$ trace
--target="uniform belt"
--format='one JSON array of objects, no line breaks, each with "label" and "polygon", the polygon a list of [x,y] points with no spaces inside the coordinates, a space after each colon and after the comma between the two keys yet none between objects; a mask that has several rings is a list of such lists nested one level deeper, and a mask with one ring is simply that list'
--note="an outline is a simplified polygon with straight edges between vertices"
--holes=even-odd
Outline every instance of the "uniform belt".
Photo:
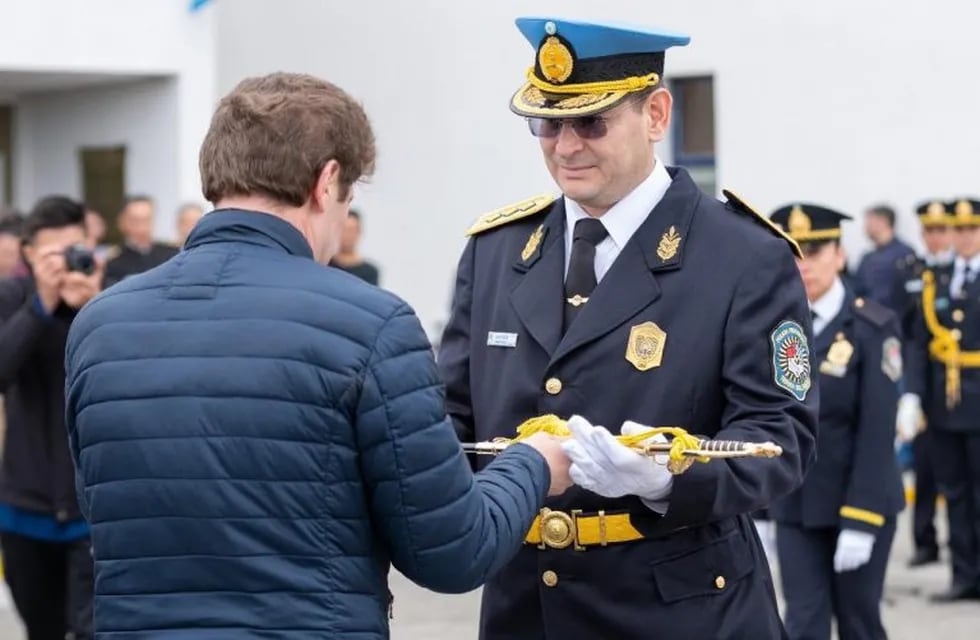
[{"label": "uniform belt", "polygon": [[583,550],[589,546],[605,546],[611,543],[619,543],[640,540],[645,537],[631,524],[629,513],[606,514],[602,509],[593,515],[582,515],[582,510],[573,510],[569,513],[543,508],[535,519],[526,536],[525,543],[537,545],[539,549],[562,549],[574,545],[574,550]]}]

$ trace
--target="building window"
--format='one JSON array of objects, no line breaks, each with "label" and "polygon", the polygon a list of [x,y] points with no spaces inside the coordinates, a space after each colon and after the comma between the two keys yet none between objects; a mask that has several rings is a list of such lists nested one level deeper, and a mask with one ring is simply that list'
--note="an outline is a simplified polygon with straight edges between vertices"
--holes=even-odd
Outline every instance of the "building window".
[{"label": "building window", "polygon": [[124,202],[126,151],[125,147],[109,147],[105,148],[84,148],[79,150],[83,197],[86,205],[101,213],[106,222],[107,231],[105,241],[111,243],[121,242],[122,238],[116,220]]},{"label": "building window", "polygon": [[715,117],[713,82],[713,76],[672,78],[669,83],[674,99],[674,105],[671,137],[673,142],[673,163],[688,169],[697,185],[710,194],[716,194]]}]

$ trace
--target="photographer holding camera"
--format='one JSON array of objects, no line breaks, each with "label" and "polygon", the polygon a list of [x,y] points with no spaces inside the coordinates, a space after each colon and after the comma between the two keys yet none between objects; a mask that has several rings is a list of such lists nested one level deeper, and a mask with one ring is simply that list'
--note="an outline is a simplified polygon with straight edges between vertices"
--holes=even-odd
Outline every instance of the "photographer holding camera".
[{"label": "photographer holding camera", "polygon": [[73,464],[69,453],[64,414],[64,356],[68,330],[78,310],[101,290],[103,267],[85,246],[84,205],[57,195],[40,200],[23,222],[23,255],[30,270],[29,275],[0,281],[0,391],[5,397],[7,432],[0,477],[0,535],[6,580],[31,640],[63,640],[69,632],[77,640],[92,638],[92,567],[88,526],[81,515],[76,500]]}]

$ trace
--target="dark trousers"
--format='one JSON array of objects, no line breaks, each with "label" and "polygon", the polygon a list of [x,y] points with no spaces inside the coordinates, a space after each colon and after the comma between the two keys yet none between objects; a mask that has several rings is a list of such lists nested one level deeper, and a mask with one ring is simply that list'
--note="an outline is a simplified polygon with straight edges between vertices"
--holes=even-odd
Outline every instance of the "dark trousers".
[{"label": "dark trousers", "polygon": [[926,430],[919,434],[913,442],[914,467],[915,479],[915,496],[913,522],[914,545],[917,550],[938,551],[938,546],[936,529],[934,524],[938,491],[934,468],[934,461],[932,451],[932,431]]},{"label": "dark trousers", "polygon": [[831,620],[835,616],[840,640],[882,640],[888,638],[880,618],[880,605],[888,559],[895,531],[895,521],[892,517],[878,532],[869,562],[856,570],[839,573],[834,572],[833,561],[839,531],[835,528],[806,529],[795,525],[777,523],[777,549],[785,603],[785,626],[790,640],[829,640],[831,636]]},{"label": "dark trousers", "polygon": [[93,636],[93,563],[88,539],[67,543],[52,543],[4,532],[0,534],[6,582],[9,586],[16,608],[26,628],[29,640],[64,640],[69,632],[74,640],[90,640]]},{"label": "dark trousers", "polygon": [[966,433],[945,431],[937,429],[933,431],[933,448],[936,476],[939,489],[946,499],[949,521],[949,547],[952,559],[952,581],[954,587],[969,587],[980,588],[980,433]]}]

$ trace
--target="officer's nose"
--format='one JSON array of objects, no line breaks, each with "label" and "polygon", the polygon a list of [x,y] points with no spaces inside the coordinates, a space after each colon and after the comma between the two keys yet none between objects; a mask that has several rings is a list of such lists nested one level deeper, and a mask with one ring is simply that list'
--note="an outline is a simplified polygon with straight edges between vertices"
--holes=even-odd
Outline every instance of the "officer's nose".
[{"label": "officer's nose", "polygon": [[573,128],[566,123],[563,123],[557,137],[556,142],[555,151],[562,156],[569,156],[582,149],[584,145],[583,141],[575,132]]}]

